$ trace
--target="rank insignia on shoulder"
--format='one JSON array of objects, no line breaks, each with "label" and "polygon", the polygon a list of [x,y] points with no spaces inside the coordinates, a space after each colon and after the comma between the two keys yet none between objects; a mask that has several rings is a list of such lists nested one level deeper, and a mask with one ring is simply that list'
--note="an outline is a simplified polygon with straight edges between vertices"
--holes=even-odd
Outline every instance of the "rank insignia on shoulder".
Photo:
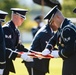
[{"label": "rank insignia on shoulder", "polygon": [[64,41],[67,42],[70,40],[70,37],[66,38],[64,38]]},{"label": "rank insignia on shoulder", "polygon": [[12,36],[10,35],[5,35],[5,38],[12,38]]}]

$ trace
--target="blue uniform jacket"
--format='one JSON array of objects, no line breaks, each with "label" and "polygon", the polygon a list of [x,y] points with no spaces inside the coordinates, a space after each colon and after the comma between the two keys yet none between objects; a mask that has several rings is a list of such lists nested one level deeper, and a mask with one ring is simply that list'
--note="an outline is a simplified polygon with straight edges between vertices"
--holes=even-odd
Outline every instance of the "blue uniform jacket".
[{"label": "blue uniform jacket", "polygon": [[[31,48],[30,49],[35,51],[42,52],[44,49],[48,41],[53,35],[54,33],[53,34],[49,26],[49,25],[46,25],[42,27],[36,34],[31,45]],[[44,59],[40,60],[38,59],[34,59],[33,66],[35,68],[46,73],[47,72],[49,72],[49,59]]]},{"label": "blue uniform jacket", "polygon": [[0,69],[4,69],[5,67],[6,60],[5,57],[6,53],[5,48],[5,42],[3,30],[1,26],[1,23],[0,25]]},{"label": "blue uniform jacket", "polygon": [[[19,44],[19,40],[20,34],[18,30],[15,26],[13,22],[11,21],[10,21],[4,25],[3,26],[4,33],[5,39],[5,44],[7,49],[6,50],[6,69],[4,70],[9,69],[9,71],[14,72],[15,72],[14,66],[12,60],[16,60],[15,59],[17,55],[18,54],[12,51],[16,51],[21,52],[22,51],[27,52],[27,49],[25,48],[24,47],[20,42]],[[8,49],[9,49],[9,50],[8,51]]]},{"label": "blue uniform jacket", "polygon": [[46,47],[47,48],[50,50],[52,50],[52,49],[57,43],[59,50],[59,54],[61,58],[65,59],[69,57],[70,57],[75,54],[76,50],[76,42],[75,44],[76,36],[76,28],[74,24],[69,20],[65,19],[61,27],[60,29],[59,27],[59,29],[52,39],[49,40],[49,42]]}]

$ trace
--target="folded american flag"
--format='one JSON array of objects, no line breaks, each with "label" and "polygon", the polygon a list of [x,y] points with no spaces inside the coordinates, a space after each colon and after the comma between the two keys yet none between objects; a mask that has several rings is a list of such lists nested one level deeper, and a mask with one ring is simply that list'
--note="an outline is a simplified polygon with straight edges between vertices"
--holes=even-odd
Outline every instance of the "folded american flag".
[{"label": "folded american flag", "polygon": [[31,50],[28,54],[29,56],[33,56],[35,58],[49,58],[47,59],[51,58],[55,58],[50,54],[46,55],[42,55],[42,53],[40,52],[33,51]]}]

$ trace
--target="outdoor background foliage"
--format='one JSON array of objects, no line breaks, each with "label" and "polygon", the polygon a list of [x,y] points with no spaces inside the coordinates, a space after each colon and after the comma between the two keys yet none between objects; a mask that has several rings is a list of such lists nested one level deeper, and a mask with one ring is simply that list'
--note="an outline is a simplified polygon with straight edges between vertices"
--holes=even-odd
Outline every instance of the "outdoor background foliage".
[{"label": "outdoor background foliage", "polygon": [[[20,30],[23,30],[30,31],[32,27],[36,25],[36,24],[33,20],[34,17],[33,16],[35,13],[37,15],[38,12],[42,13],[42,7],[40,5],[34,4],[31,6],[31,8],[27,6],[26,5],[27,2],[29,0],[26,0],[26,2],[24,2],[25,4],[23,4],[23,5],[19,3],[21,1],[19,0],[0,0],[0,9],[5,11],[9,13],[6,19],[6,21],[10,20],[11,18],[11,13],[10,8],[15,7],[20,8],[18,7],[28,9],[29,12],[27,14],[27,19],[20,28]],[[63,1],[62,4],[62,10],[61,10],[64,16],[67,17],[71,17],[69,18],[73,17],[71,18],[76,18],[76,14],[75,14],[72,12],[73,10],[76,6],[76,0],[61,0]],[[48,10],[46,9],[44,9],[44,12],[48,12]],[[49,8],[49,10],[52,8],[46,7]],[[45,14],[42,15],[45,16]],[[24,1],[24,0],[20,0],[23,1]],[[43,6],[45,7],[47,6]]]}]

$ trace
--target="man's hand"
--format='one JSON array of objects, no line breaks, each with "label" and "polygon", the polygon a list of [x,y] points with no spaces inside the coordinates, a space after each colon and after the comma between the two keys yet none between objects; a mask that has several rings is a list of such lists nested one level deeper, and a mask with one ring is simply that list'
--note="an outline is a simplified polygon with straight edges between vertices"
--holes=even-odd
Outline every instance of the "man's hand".
[{"label": "man's hand", "polygon": [[29,56],[28,57],[28,52],[25,52],[21,54],[21,57],[24,61],[29,62],[33,62],[33,58]]},{"label": "man's hand", "polygon": [[4,69],[0,69],[0,75],[4,75],[3,74]]},{"label": "man's hand", "polygon": [[49,49],[45,49],[42,51],[42,55],[47,55],[51,53]]},{"label": "man's hand", "polygon": [[51,54],[54,58],[58,58],[59,56],[58,52],[60,51],[57,50],[55,50],[51,52]]}]

